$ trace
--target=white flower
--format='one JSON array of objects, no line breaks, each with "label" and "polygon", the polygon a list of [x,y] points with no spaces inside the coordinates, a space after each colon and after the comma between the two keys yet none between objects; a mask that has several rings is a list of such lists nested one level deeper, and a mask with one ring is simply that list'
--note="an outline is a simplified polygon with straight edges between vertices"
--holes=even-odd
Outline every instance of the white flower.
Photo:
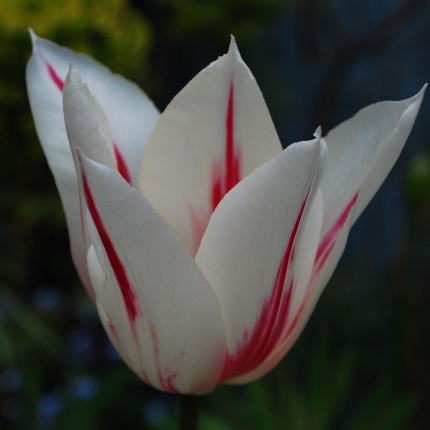
[{"label": "white flower", "polygon": [[161,116],[148,98],[138,88],[85,55],[76,54],[32,34],[34,50],[27,67],[28,93],[37,131],[57,183],[67,219],[73,258],[81,279],[95,303],[106,332],[128,366],[147,383],[166,392],[206,393],[222,382],[249,382],[267,373],[283,358],[302,330],[342,254],[350,228],[376,192],[397,159],[414,123],[424,92],[401,102],[386,102],[369,106],[322,138],[318,129],[313,140],[293,144],[283,151],[260,90],[232,40],[228,53],[204,69],[176,96]]}]

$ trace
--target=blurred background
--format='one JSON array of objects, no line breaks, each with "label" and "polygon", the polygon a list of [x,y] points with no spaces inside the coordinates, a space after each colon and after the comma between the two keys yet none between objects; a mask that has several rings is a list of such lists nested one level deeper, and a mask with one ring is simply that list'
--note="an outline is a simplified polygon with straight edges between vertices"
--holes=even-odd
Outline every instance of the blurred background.
[{"label": "blurred background", "polygon": [[[27,28],[32,27],[39,35],[87,53],[138,83],[162,111],[173,96],[199,71],[228,50],[230,34],[235,34],[242,56],[252,70],[262,90],[283,145],[310,138],[320,124],[324,133],[368,104],[387,99],[399,100],[414,95],[430,77],[430,1],[424,0],[1,0],[0,30],[0,429],[37,429],[176,429],[178,406],[176,397],[162,394],[146,386],[122,363],[104,335],[94,308],[80,284],[70,258],[65,220],[54,182],[37,139],[26,96],[24,69],[32,50]],[[220,386],[214,393],[202,399],[201,429],[384,430],[430,428],[430,145],[430,100],[427,94],[406,148],[385,184],[354,227],[344,255],[302,336],[278,368],[261,380],[243,387]]]}]

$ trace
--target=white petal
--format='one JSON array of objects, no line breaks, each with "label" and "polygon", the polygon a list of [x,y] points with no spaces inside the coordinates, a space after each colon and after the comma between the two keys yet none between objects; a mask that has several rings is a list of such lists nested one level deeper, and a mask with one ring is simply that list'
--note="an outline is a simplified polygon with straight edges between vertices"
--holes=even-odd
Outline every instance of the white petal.
[{"label": "white petal", "polygon": [[142,192],[182,238],[191,254],[195,255],[211,214],[221,198],[242,178],[283,150],[282,149],[264,100],[254,78],[240,56],[233,38],[229,51],[197,75],[172,101],[160,118],[144,152],[140,185]]},{"label": "white petal", "polygon": [[88,157],[115,170],[117,169],[114,159],[115,157],[109,125],[103,112],[89,91],[86,85],[82,83],[80,73],[71,66],[70,70],[66,78],[63,91],[63,104],[64,116],[67,134],[71,149],[78,148]]},{"label": "white petal", "polygon": [[255,379],[273,368],[292,346],[303,329],[322,292],[327,284],[344,250],[351,226],[373,196],[387,175],[403,147],[414,121],[422,99],[423,90],[416,97],[400,102],[389,102],[379,103],[362,110],[356,116],[337,127],[327,136],[329,151],[328,163],[321,184],[323,196],[324,218],[322,231],[311,276],[307,286],[297,290],[301,292],[297,299],[286,333],[274,352],[260,368],[255,370],[252,375],[247,375],[249,380]]},{"label": "white petal", "polygon": [[62,94],[51,79],[47,76],[45,63],[34,52],[28,63],[26,72],[27,86],[30,104],[34,119],[37,132],[55,180],[61,199],[65,213],[69,234],[72,258],[77,269],[79,275],[90,296],[94,299],[94,295],[87,270],[86,259],[87,248],[82,233],[81,215],[76,174],[72,155],[66,133],[62,105]]},{"label": "white petal", "polygon": [[[62,111],[61,97],[58,97],[61,92],[70,64],[80,71],[83,82],[87,84],[98,103],[106,115],[112,134],[113,142],[118,152],[118,163],[123,162],[124,166],[128,171],[132,183],[137,184],[143,149],[159,115],[157,110],[149,99],[137,86],[118,75],[114,74],[107,68],[86,55],[76,53],[67,48],[61,47],[50,41],[38,37],[31,31],[33,46],[33,54],[29,61],[27,68],[27,84],[29,88],[30,102],[38,133],[49,159],[53,145],[62,145],[66,137],[64,132],[60,141],[54,141],[50,136],[50,130],[56,127],[64,131],[63,121],[58,121],[59,111]],[[56,176],[54,169],[50,163],[52,169]]]},{"label": "white petal", "polygon": [[143,148],[155,122],[158,117],[158,113],[150,101],[135,85],[116,75],[86,55],[77,54],[66,48],[62,48],[51,42],[38,37],[31,31],[33,46],[33,53],[27,65],[26,78],[30,104],[38,135],[59,191],[66,217],[71,245],[72,257],[81,279],[91,296],[93,294],[87,270],[86,259],[87,247],[82,235],[81,214],[76,173],[66,133],[63,113],[62,92],[64,80],[71,62],[80,69],[85,80],[91,87],[94,94],[106,113],[116,143],[132,176],[136,179],[140,165]]},{"label": "white petal", "polygon": [[157,388],[173,392],[200,393],[212,390],[218,381],[225,358],[225,331],[221,315],[219,302],[208,282],[180,240],[163,219],[137,190],[129,186],[118,173],[80,154],[83,176],[82,183],[90,214],[89,231],[95,248],[90,248],[88,257],[90,274],[94,284],[100,315],[116,347],[130,367],[145,381]]},{"label": "white petal", "polygon": [[323,231],[327,232],[331,227],[349,201],[360,191],[354,210],[352,224],[356,220],[383,182],[397,159],[404,145],[413,125],[425,91],[425,86],[417,95],[409,99],[397,102],[390,101],[374,104],[358,112],[355,116],[341,124],[330,132],[325,139],[329,150],[328,164],[322,182],[321,187],[326,210]]},{"label": "white petal", "polygon": [[[260,364],[276,345],[287,323],[293,285],[301,270],[297,255],[312,202],[316,194],[326,155],[325,143],[318,138],[313,141],[297,143],[292,145],[246,178],[227,194],[212,216],[196,257],[196,261],[211,284],[219,298],[226,327],[229,356],[221,379],[229,379],[250,371]],[[311,253],[316,251],[310,247]]]},{"label": "white petal", "polygon": [[321,184],[324,212],[323,227],[311,277],[306,288],[299,288],[302,294],[298,295],[286,334],[272,355],[264,364],[251,375],[249,380],[257,378],[273,368],[294,343],[304,327],[317,301],[328,282],[344,250],[351,226],[362,212],[388,174],[400,153],[410,132],[421,103],[425,88],[416,96],[404,101],[379,103],[368,107],[359,112],[356,116],[337,127],[326,137],[329,150],[328,162]]}]

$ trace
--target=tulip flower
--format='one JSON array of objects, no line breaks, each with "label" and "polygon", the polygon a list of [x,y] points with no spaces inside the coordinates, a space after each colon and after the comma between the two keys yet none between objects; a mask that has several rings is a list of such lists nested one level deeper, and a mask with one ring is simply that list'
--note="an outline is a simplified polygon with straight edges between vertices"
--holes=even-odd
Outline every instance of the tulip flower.
[{"label": "tulip flower", "polygon": [[398,157],[411,130],[425,91],[400,102],[387,101],[369,106],[322,138],[319,128],[311,140],[294,143],[283,150],[259,87],[232,40],[228,52],[199,73],[172,101],[161,115],[141,90],[87,56],[78,54],[32,34],[33,52],[27,67],[28,94],[36,128],[58,188],[66,215],[73,260],[110,339],[127,365],[146,383],[166,392],[199,394],[210,392],[220,382],[243,383],[255,380],[275,367],[298,338],[343,252],[350,229],[386,177]]}]

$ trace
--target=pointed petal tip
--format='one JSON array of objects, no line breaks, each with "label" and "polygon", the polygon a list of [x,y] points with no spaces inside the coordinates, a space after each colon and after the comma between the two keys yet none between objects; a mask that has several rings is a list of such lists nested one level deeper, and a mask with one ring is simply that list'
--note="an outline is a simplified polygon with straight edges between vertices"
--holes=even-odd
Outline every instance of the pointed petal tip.
[{"label": "pointed petal tip", "polygon": [[425,83],[421,89],[417,94],[417,96],[422,98],[424,95],[428,86],[428,83]]},{"label": "pointed petal tip", "polygon": [[68,73],[66,77],[66,80],[70,79],[74,81],[80,85],[82,84],[82,81],[80,73],[78,69],[74,68],[74,67],[73,63],[69,63],[69,68]]},{"label": "pointed petal tip", "polygon": [[327,145],[325,141],[322,137],[322,129],[320,125],[316,130],[313,135],[315,138],[314,143],[317,148],[319,153],[322,157],[326,156],[328,150],[327,149]]},{"label": "pointed petal tip", "polygon": [[232,33],[231,35],[229,47],[227,54],[228,55],[233,55],[236,57],[241,58],[238,47],[236,41],[235,37]]},{"label": "pointed petal tip", "polygon": [[315,150],[318,154],[318,159],[325,165],[327,159],[328,151],[327,145],[326,141],[322,138],[322,130],[321,126],[319,126],[313,135],[315,138],[313,141],[313,145],[315,146]]},{"label": "pointed petal tip", "polygon": [[32,28],[30,27],[29,26],[28,31],[30,36],[33,49],[34,50],[36,46],[37,42],[39,38]]},{"label": "pointed petal tip", "polygon": [[30,27],[29,26],[28,31],[33,42],[36,38],[37,40],[37,36],[33,29]]},{"label": "pointed petal tip", "polygon": [[412,105],[413,104],[417,102],[419,107],[421,103],[425,94],[428,84],[429,83],[425,83],[420,90],[416,94],[409,98],[405,100],[404,101]]},{"label": "pointed petal tip", "polygon": [[411,108],[412,108],[415,113],[415,117],[418,113],[422,103],[428,84],[429,83],[425,83],[419,91],[418,93],[417,93],[413,96],[403,101],[405,103]]}]

